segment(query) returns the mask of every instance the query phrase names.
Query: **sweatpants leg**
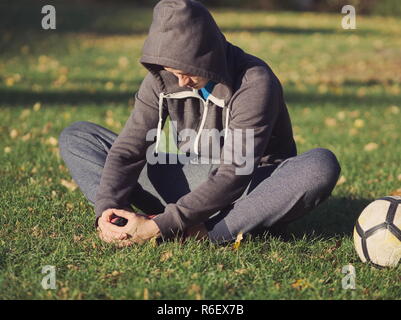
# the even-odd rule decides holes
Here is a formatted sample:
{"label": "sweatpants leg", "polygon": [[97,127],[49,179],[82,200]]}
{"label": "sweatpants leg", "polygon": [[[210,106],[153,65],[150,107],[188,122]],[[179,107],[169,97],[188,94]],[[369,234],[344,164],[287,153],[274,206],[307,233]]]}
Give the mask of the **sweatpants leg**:
{"label": "sweatpants leg", "polygon": [[239,232],[246,234],[259,229],[267,229],[278,222],[287,222],[297,219],[313,209],[328,197],[335,186],[340,173],[340,166],[334,154],[327,149],[317,148],[286,160],[274,170],[272,174],[261,182],[244,197],[219,213],[206,223],[210,240],[217,243],[234,240]]}
{"label": "sweatpants leg", "polygon": [[101,175],[106,159],[108,153],[113,143],[117,136],[114,132],[93,123],[85,121],[78,121],[67,127],[62,131],[59,137],[59,146],[60,154],[66,165],[73,179],[77,184],[90,204],[94,205],[97,188],[100,183]]}

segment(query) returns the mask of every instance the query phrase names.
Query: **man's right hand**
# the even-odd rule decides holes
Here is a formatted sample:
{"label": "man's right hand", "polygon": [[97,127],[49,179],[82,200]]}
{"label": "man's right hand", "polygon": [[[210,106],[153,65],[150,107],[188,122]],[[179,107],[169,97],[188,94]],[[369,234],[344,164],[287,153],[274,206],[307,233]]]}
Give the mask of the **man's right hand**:
{"label": "man's right hand", "polygon": [[113,222],[114,217],[114,210],[116,209],[108,209],[103,212],[101,216],[98,220],[98,232],[100,239],[106,242],[110,243],[114,243],[119,242],[128,238],[128,235],[123,233],[118,233],[111,229],[110,227],[112,226],[111,222]]}

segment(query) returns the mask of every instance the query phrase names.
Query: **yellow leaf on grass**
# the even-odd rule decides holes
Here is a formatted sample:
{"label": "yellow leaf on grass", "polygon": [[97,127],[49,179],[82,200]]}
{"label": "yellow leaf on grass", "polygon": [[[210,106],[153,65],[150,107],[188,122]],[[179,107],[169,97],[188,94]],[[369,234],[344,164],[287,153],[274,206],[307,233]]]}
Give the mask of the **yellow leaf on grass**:
{"label": "yellow leaf on grass", "polygon": [[173,253],[171,251],[168,251],[164,252],[161,256],[160,261],[163,262],[167,260],[173,256]]}
{"label": "yellow leaf on grass", "polygon": [[346,118],[346,114],[345,111],[341,111],[337,113],[337,118],[340,120],[344,120]]}
{"label": "yellow leaf on grass", "polygon": [[346,178],[342,175],[337,182],[337,185],[340,185],[346,182]]}
{"label": "yellow leaf on grass", "polygon": [[110,90],[113,89],[114,85],[114,83],[110,81],[108,81],[107,83],[106,81],[105,88],[106,90]]}
{"label": "yellow leaf on grass", "polygon": [[42,134],[47,134],[51,128],[52,127],[52,123],[51,122],[47,122],[42,129]]}
{"label": "yellow leaf on grass", "polygon": [[364,150],[367,151],[372,151],[377,149],[378,148],[378,144],[373,142],[371,142],[364,146]]}
{"label": "yellow leaf on grass", "polygon": [[62,185],[68,189],[69,191],[73,191],[78,187],[74,181],[68,181],[64,179],[62,179],[60,180]]}
{"label": "yellow leaf on grass", "polygon": [[335,127],[337,124],[337,122],[335,118],[329,118],[331,117],[327,118],[326,117],[325,122],[326,126],[331,127]]}
{"label": "yellow leaf on grass", "polygon": [[153,247],[157,247],[157,237],[152,237],[149,242],[150,242],[151,246]]}
{"label": "yellow leaf on grass", "polygon": [[7,147],[4,148],[4,152],[6,153],[10,153],[11,152],[11,148],[7,146]]}
{"label": "yellow leaf on grass", "polygon": [[24,141],[24,142],[29,140],[30,138],[31,140],[32,134],[30,132],[21,137],[21,140]]}
{"label": "yellow leaf on grass", "polygon": [[357,128],[361,128],[364,127],[364,120],[360,119],[356,119],[354,122],[354,126]]}
{"label": "yellow leaf on grass", "polygon": [[46,141],[46,143],[53,146],[57,146],[58,142],[56,138],[54,137],[49,137]]}
{"label": "yellow leaf on grass", "polygon": [[242,268],[241,269],[237,269],[234,271],[235,273],[240,275],[243,274],[247,273],[248,271],[248,269]]}
{"label": "yellow leaf on grass", "polygon": [[126,68],[128,66],[129,62],[128,58],[124,56],[123,56],[119,58],[118,63],[119,67],[124,68]]}
{"label": "yellow leaf on grass", "polygon": [[401,180],[401,174],[399,174],[398,177],[397,177],[400,182]]}
{"label": "yellow leaf on grass", "polygon": [[31,111],[30,109],[25,109],[21,112],[20,117],[20,119],[22,119],[26,118],[30,115]]}
{"label": "yellow leaf on grass", "polygon": [[39,111],[41,107],[41,103],[40,102],[36,102],[33,107],[33,109],[35,112]]}
{"label": "yellow leaf on grass", "polygon": [[10,136],[13,140],[14,139],[18,136],[18,131],[16,129],[12,129],[10,132]]}
{"label": "yellow leaf on grass", "polygon": [[291,284],[291,287],[298,290],[302,290],[311,287],[310,283],[305,279],[297,279],[296,281]]}
{"label": "yellow leaf on grass", "polygon": [[238,250],[239,247],[241,242],[243,239],[243,233],[241,232],[239,232],[236,239],[235,243],[233,244],[233,248],[234,250]]}
{"label": "yellow leaf on grass", "polygon": [[192,284],[188,289],[188,294],[193,295],[195,295],[195,299],[197,300],[201,300],[201,288],[200,286],[196,284]]}
{"label": "yellow leaf on grass", "polygon": [[294,140],[298,143],[302,144],[306,142],[306,140],[300,135],[294,135]]}
{"label": "yellow leaf on grass", "polygon": [[143,299],[145,300],[149,300],[149,290],[146,288],[144,288],[143,295]]}

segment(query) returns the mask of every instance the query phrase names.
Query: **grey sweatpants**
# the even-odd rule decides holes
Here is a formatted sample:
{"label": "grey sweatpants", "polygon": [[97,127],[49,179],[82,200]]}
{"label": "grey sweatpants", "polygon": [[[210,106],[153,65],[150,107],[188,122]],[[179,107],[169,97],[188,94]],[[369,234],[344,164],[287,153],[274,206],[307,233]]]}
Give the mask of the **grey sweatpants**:
{"label": "grey sweatpants", "polygon": [[[336,183],[340,173],[340,166],[334,154],[327,149],[317,148],[286,160],[279,165],[266,166],[257,168],[251,181],[244,193],[236,202],[218,212],[205,223],[210,240],[217,243],[234,240],[239,232],[246,234],[259,233],[268,229],[277,223],[286,223],[302,216],[317,206],[330,195]],[[73,178],[89,202],[93,205],[107,155],[117,135],[110,130],[90,122],[80,121],[74,123],[62,131],[59,138],[60,153]],[[152,164],[147,163],[142,171],[132,193],[132,204],[143,213],[152,214],[161,214],[168,203],[176,203],[179,198],[193,190],[200,184],[207,179],[209,172],[215,168],[216,164]]]}

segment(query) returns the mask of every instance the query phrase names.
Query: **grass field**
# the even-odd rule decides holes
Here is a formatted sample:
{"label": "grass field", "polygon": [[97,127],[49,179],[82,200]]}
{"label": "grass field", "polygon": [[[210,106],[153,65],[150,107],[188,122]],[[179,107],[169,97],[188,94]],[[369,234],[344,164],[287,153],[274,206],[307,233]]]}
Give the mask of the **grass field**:
{"label": "grass field", "polygon": [[[228,40],[267,61],[283,83],[300,153],[314,147],[327,147],[337,154],[342,167],[341,178],[331,198],[308,216],[290,225],[281,237],[269,235],[263,238],[243,241],[238,249],[193,241],[183,244],[176,242],[120,249],[101,242],[94,233],[94,211],[74,183],[58,154],[57,138],[63,128],[78,120],[92,121],[117,132],[121,130],[133,107],[131,99],[147,71],[137,63],[151,18],[151,10],[120,6],[57,4],[57,30],[42,31],[39,2],[2,1],[0,5],[0,224],[0,299],[347,299],[399,299],[401,294],[400,268],[378,270],[361,262],[353,248],[352,229],[358,214],[373,199],[401,191],[401,28],[401,19],[373,17],[357,17],[357,30],[341,30],[341,15],[331,14],[254,12],[218,10],[212,11]],[[42,290],[42,267],[46,265],[56,266],[57,286],[55,290]],[[356,270],[356,290],[342,290],[342,266],[352,264]]]}

